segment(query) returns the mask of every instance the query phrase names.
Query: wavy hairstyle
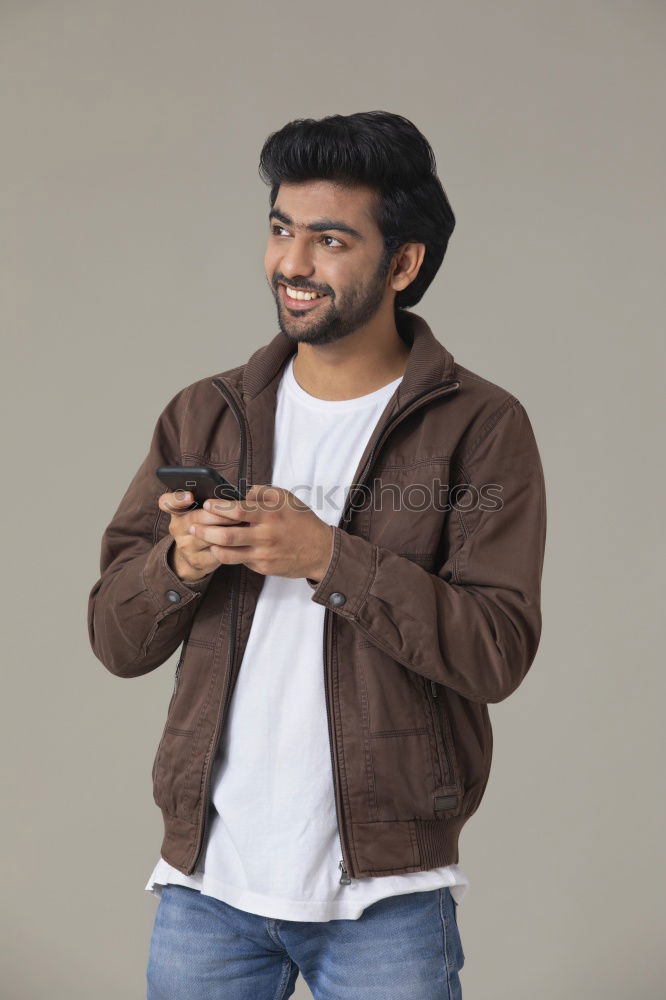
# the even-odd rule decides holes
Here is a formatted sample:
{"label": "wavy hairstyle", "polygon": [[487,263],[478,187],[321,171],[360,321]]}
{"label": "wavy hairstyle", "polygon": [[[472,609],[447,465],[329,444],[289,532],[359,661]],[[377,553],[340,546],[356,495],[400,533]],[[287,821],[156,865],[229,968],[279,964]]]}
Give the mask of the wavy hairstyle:
{"label": "wavy hairstyle", "polygon": [[396,250],[406,242],[419,242],[425,244],[425,255],[415,279],[395,296],[395,309],[408,308],[419,302],[440,267],[455,225],[455,217],[443,187],[436,173],[436,160],[430,144],[414,124],[402,115],[375,110],[347,115],[333,115],[318,119],[295,119],[268,136],[261,150],[259,168],[260,179],[271,186],[269,201],[272,209],[281,183],[296,183],[314,180],[327,180],[346,186],[367,186],[379,193],[372,213],[385,242],[381,265],[386,274]]}

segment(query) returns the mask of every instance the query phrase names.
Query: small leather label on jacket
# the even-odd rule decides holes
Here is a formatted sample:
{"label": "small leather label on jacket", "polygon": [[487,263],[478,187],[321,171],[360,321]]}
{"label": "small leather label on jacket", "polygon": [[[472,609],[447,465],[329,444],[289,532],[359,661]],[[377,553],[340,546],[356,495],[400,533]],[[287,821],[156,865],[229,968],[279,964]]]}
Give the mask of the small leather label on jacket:
{"label": "small leather label on jacket", "polygon": [[443,810],[456,807],[458,800],[458,796],[454,794],[452,795],[442,795],[434,797],[435,810]]}

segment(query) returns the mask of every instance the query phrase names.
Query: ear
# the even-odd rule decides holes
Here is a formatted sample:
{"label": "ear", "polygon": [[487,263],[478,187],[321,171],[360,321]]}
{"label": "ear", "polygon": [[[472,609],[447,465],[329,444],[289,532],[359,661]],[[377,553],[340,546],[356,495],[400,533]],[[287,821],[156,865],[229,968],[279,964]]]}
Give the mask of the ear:
{"label": "ear", "polygon": [[424,259],[426,247],[424,243],[406,243],[396,252],[393,263],[393,269],[390,280],[391,286],[397,293],[407,287],[416,277]]}

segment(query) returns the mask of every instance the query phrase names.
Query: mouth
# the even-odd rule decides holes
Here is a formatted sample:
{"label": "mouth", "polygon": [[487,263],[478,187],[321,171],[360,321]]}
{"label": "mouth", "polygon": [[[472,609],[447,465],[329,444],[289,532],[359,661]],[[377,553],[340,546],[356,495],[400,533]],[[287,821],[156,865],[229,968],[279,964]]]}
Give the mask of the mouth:
{"label": "mouth", "polygon": [[[278,282],[280,301],[289,309],[301,312],[304,311],[309,311],[315,308],[320,304],[330,298],[330,295],[318,293],[316,297],[312,299],[304,299],[292,297],[287,293],[287,287],[283,282]],[[299,292],[304,290],[297,289]]]}

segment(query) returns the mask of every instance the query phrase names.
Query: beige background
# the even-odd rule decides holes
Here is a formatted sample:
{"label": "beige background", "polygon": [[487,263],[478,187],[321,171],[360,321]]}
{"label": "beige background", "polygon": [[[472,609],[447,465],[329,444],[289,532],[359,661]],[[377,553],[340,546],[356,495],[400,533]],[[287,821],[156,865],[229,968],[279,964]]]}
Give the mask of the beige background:
{"label": "beige background", "polygon": [[[493,768],[484,802],[461,836],[461,861],[473,884],[458,913],[466,961],[462,976],[464,1000],[657,999],[664,980],[663,636],[656,606],[663,588],[663,411],[658,406],[664,379],[663,327],[664,5],[656,2],[357,2],[224,5],[220,2],[3,0],[0,10],[4,374],[3,680],[2,703],[4,957],[0,983],[6,1000],[141,998],[156,900],[143,890],[161,844],[161,817],[151,798],[150,772],[171,688],[174,663],[127,683],[114,677],[92,656],[84,623],[88,593],[97,576],[100,534],[145,452],[158,413],[171,396],[190,381],[241,363],[278,330],[262,269],[269,196],[255,169],[266,135],[292,118],[383,108],[408,115],[429,138],[458,221],[440,274],[417,309],[460,362],[514,392],[529,410],[547,479],[549,527],[543,588],[544,628],[538,657],[519,691],[491,711],[495,737]],[[301,979],[295,997],[310,996]]]}

